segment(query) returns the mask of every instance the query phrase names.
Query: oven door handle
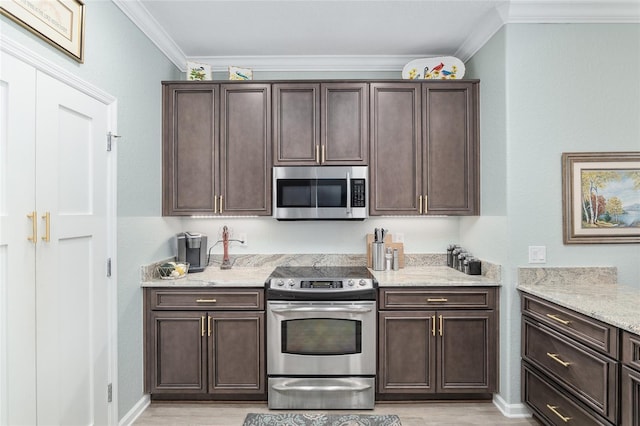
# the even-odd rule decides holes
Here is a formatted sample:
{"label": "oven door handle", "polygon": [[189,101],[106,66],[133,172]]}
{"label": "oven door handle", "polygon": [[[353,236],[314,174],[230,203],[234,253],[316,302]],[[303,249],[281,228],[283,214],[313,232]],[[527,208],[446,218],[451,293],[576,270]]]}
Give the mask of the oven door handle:
{"label": "oven door handle", "polygon": [[287,392],[294,391],[312,392],[321,391],[364,391],[372,387],[369,385],[364,385],[354,384],[350,386],[304,386],[299,385],[295,386],[279,385],[273,385],[272,387],[274,390]]}
{"label": "oven door handle", "polygon": [[271,312],[280,314],[293,313],[305,313],[312,312],[325,313],[329,312],[334,313],[353,313],[358,314],[372,312],[374,308],[356,307],[297,307],[275,308],[271,307],[270,310]]}

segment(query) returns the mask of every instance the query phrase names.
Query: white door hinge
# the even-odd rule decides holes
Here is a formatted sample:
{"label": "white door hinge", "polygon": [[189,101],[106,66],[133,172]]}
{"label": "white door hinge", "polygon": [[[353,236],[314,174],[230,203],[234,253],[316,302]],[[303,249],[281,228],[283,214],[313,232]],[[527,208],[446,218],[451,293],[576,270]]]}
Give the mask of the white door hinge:
{"label": "white door hinge", "polygon": [[110,130],[107,134],[107,150],[109,153],[112,149],[112,143],[114,138],[119,138],[122,136],[114,134]]}

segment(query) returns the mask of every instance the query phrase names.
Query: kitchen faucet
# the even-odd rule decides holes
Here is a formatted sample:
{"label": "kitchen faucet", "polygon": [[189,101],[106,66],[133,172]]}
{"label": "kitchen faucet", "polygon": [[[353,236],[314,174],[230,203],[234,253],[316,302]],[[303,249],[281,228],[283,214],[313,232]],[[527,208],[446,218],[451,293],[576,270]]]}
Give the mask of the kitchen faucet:
{"label": "kitchen faucet", "polygon": [[231,269],[232,265],[229,259],[229,255],[228,250],[229,246],[229,242],[233,241],[240,242],[242,245],[244,242],[243,240],[235,239],[230,239],[229,237],[230,235],[228,227],[223,225],[222,240],[217,241],[219,242],[222,241],[223,245],[223,259],[219,269],[227,270],[225,269]]}

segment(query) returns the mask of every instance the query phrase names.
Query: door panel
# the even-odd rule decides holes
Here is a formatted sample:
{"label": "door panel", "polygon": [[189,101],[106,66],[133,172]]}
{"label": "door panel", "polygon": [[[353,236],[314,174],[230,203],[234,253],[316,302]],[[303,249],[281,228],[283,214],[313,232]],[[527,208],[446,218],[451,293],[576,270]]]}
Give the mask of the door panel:
{"label": "door panel", "polygon": [[9,55],[0,52],[0,378],[0,425],[33,425],[36,421],[36,382],[35,355],[36,351],[35,324],[35,264],[36,243],[26,240],[33,234],[33,222],[26,215],[31,214],[35,207],[35,104],[35,69]]}
{"label": "door panel", "polygon": [[37,356],[38,422],[49,424],[106,424],[108,420],[106,391],[109,380],[108,327],[109,312],[108,281],[106,277],[107,242],[107,107],[102,103],[42,73],[37,74],[37,97],[36,206],[40,230],[36,259],[36,299],[38,352]]}

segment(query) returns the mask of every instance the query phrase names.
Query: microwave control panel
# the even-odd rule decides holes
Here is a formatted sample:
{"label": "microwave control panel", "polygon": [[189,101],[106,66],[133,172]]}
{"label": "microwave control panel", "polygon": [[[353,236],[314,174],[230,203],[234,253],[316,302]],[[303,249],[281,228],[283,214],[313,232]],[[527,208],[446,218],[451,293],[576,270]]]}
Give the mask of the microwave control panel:
{"label": "microwave control panel", "polygon": [[366,207],[366,202],[365,179],[351,179],[351,207]]}

